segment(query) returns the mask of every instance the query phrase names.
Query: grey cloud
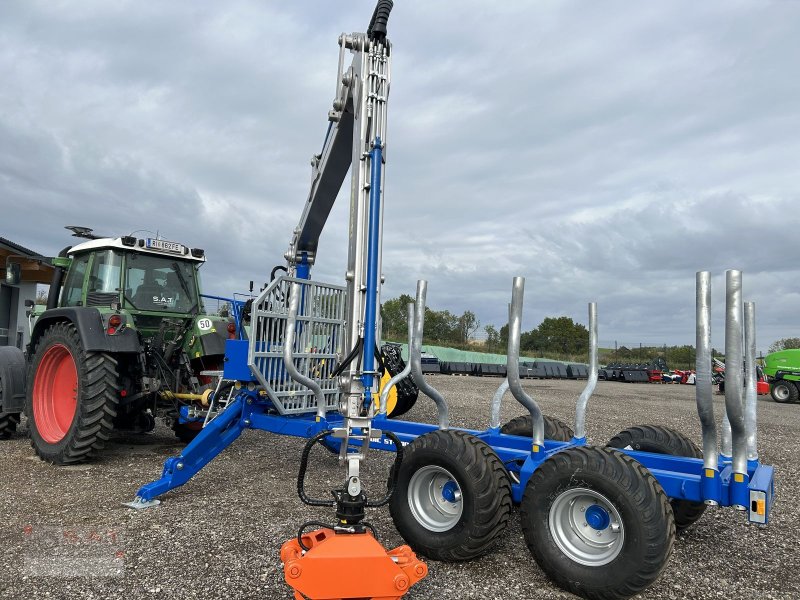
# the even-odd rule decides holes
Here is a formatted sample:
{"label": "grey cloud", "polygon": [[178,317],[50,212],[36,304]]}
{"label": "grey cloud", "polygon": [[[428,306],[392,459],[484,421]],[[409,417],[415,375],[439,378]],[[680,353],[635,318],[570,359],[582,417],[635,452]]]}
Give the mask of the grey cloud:
{"label": "grey cloud", "polygon": [[[759,349],[778,337],[797,335],[797,274],[792,247],[798,224],[797,158],[800,154],[800,80],[794,77],[800,46],[794,30],[800,8],[793,2],[554,3],[410,2],[397,2],[390,22],[394,53],[386,188],[384,265],[387,296],[413,292],[416,278],[430,279],[430,304],[455,311],[475,310],[483,323],[504,323],[512,275],[528,277],[525,328],[534,327],[544,315],[567,314],[583,321],[588,300],[599,302],[602,341],[692,343],[694,271],[712,269],[718,294],[724,268],[744,269],[746,294],[759,304]],[[320,148],[333,91],[338,33],[364,29],[372,7],[371,2],[236,2],[219,4],[169,4],[150,2],[4,3],[0,11],[0,203],[6,211],[0,234],[48,253],[68,243],[59,228],[78,220],[99,230],[152,229],[207,249],[206,288],[224,294],[264,279],[283,254],[308,192],[310,156]],[[347,191],[341,194],[322,239],[316,278],[341,281],[346,254]]]}

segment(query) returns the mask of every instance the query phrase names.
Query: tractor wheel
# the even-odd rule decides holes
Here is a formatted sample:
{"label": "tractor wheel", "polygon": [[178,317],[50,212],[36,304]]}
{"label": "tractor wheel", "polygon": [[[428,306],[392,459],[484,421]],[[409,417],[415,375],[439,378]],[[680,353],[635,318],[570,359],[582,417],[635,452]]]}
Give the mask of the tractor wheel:
{"label": "tractor wheel", "polygon": [[[544,438],[550,440],[567,442],[572,440],[574,436],[573,430],[563,421],[555,417],[543,415],[544,423]],[[532,416],[529,414],[514,418],[501,427],[501,433],[505,434],[529,437],[532,437]]]}
{"label": "tractor wheel", "polygon": [[0,413],[0,440],[8,439],[12,433],[16,431],[17,426],[20,421],[20,413]]}
{"label": "tractor wheel", "polygon": [[[645,425],[632,427],[621,432],[610,440],[608,447],[621,449],[623,448],[669,455],[697,458],[703,459],[703,452],[694,442],[679,432],[663,426]],[[699,519],[707,508],[703,502],[693,502],[686,500],[670,499],[674,515],[676,530],[681,533]]]}
{"label": "tractor wheel", "polygon": [[795,382],[782,379],[778,379],[772,384],[771,395],[774,401],[778,403],[794,403],[798,401],[799,392]]}
{"label": "tractor wheel", "polygon": [[103,448],[112,431],[120,387],[116,361],[110,354],[85,351],[75,326],[70,323],[61,322],[53,325],[43,333],[37,344],[28,375],[25,413],[28,417],[32,445],[38,456],[48,462],[61,465],[82,461],[94,455]]}
{"label": "tractor wheel", "polygon": [[[410,375],[396,384],[395,388],[397,396],[397,400],[395,408],[391,411],[387,411],[389,417],[392,418],[402,415],[409,411],[414,405],[420,392]],[[401,356],[399,347],[387,344],[382,347],[381,352],[383,361],[390,376],[394,376],[405,368],[405,363]]]}
{"label": "tractor wheel", "polygon": [[489,551],[507,526],[512,505],[511,488],[504,466],[493,450],[479,439],[465,432],[452,430],[438,430],[418,437],[405,449],[396,487],[390,502],[390,512],[396,527],[402,536],[415,551],[435,560],[460,561],[472,559]]}
{"label": "tractor wheel", "polygon": [[674,520],[667,496],[654,476],[635,460],[613,449],[592,447],[575,447],[553,454],[535,471],[527,484],[521,505],[520,516],[525,540],[536,562],[557,585],[573,593],[590,599],[607,600],[627,598],[643,590],[657,578],[668,562],[675,536]]}

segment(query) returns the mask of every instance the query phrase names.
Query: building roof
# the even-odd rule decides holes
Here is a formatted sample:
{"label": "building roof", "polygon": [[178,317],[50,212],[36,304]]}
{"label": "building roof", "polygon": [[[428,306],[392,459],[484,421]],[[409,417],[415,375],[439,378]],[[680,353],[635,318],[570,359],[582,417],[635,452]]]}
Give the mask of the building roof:
{"label": "building roof", "polygon": [[8,246],[8,248],[18,254],[27,256],[33,258],[42,258],[42,255],[29,249],[6,238],[0,236],[0,245]]}
{"label": "building roof", "polygon": [[5,282],[7,261],[9,260],[20,265],[21,282],[28,283],[47,283],[51,280],[53,269],[49,258],[29,249],[6,238],[0,237],[0,281]]}

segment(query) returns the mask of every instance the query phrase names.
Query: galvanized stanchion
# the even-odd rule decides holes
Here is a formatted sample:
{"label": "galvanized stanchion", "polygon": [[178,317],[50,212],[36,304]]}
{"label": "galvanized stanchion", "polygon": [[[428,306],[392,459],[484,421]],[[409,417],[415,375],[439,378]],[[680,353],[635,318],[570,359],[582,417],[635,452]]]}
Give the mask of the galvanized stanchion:
{"label": "galvanized stanchion", "polygon": [[409,359],[411,363],[411,371],[413,379],[420,391],[434,400],[438,411],[439,429],[444,430],[449,429],[449,415],[446,401],[442,395],[426,381],[422,372],[421,361],[421,351],[424,327],[424,322],[426,302],[427,284],[426,280],[419,280],[417,284],[416,300],[415,305],[414,332],[413,342],[409,350]]}
{"label": "galvanized stanchion", "polygon": [[589,350],[590,358],[589,375],[587,383],[579,397],[576,406],[575,428],[574,437],[578,439],[585,439],[586,435],[585,428],[585,419],[588,402],[596,386],[598,379],[598,337],[597,308],[596,303],[589,303],[588,307],[589,321]]}
{"label": "galvanized stanchion", "polygon": [[524,277],[515,277],[513,281],[512,294],[512,300],[509,310],[509,321],[507,363],[507,377],[511,393],[531,414],[533,426],[532,431],[532,444],[535,452],[542,448],[544,441],[544,423],[542,413],[537,403],[523,390],[519,375],[519,351],[521,331],[521,320],[524,292]]}
{"label": "galvanized stanchion", "polygon": [[757,441],[757,376],[756,353],[755,303],[751,302],[744,302],[744,308],[745,372],[745,428],[747,444],[747,461],[754,461],[758,460]]}

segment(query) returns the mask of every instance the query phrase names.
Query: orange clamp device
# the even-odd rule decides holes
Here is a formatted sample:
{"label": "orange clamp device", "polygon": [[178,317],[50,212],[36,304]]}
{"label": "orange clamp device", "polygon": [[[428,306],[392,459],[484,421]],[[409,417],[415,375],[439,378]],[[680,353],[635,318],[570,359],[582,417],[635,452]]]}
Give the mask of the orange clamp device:
{"label": "orange clamp device", "polygon": [[336,533],[326,527],[302,535],[302,543],[308,550],[304,551],[296,538],[282,544],[281,553],[286,582],[295,590],[294,600],[346,600],[350,599],[395,600],[400,598],[416,583],[427,575],[427,566],[418,559],[410,547],[404,545],[389,551],[385,550],[371,533]]}

